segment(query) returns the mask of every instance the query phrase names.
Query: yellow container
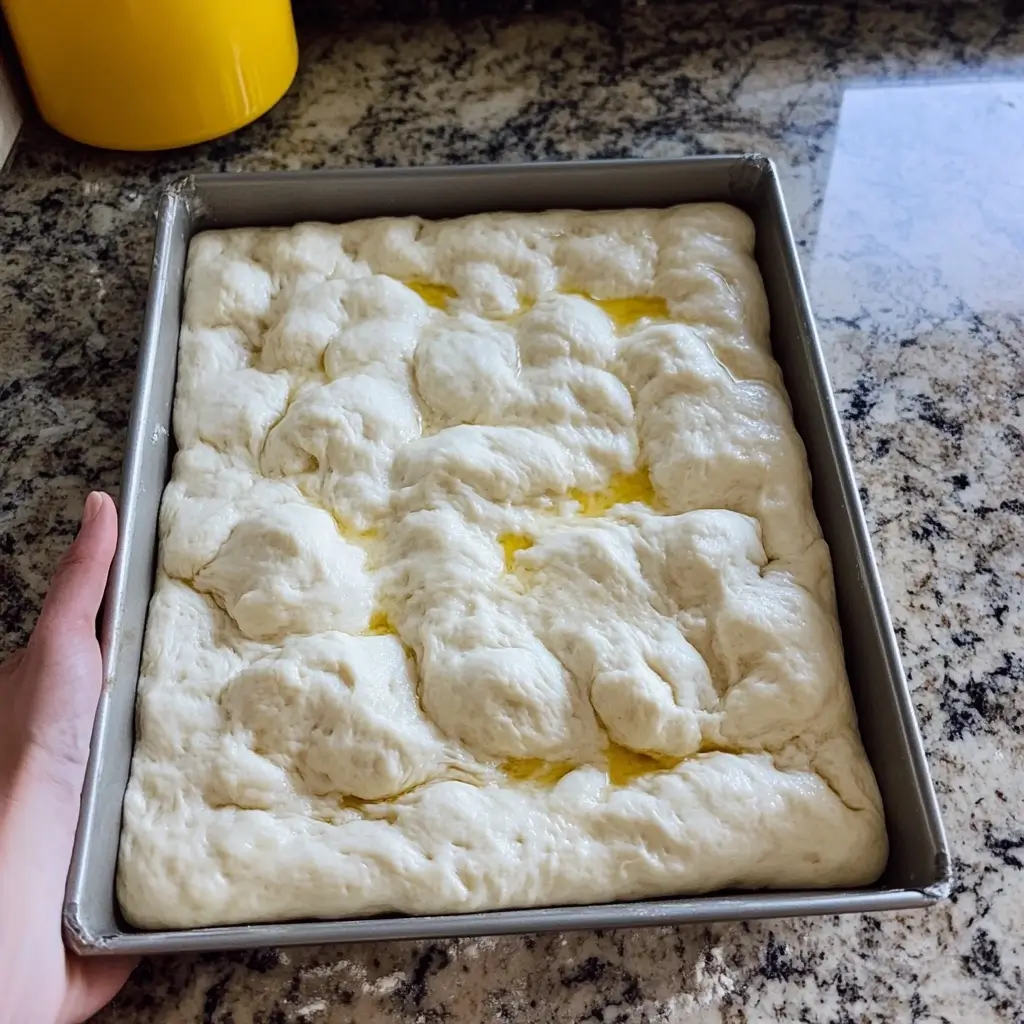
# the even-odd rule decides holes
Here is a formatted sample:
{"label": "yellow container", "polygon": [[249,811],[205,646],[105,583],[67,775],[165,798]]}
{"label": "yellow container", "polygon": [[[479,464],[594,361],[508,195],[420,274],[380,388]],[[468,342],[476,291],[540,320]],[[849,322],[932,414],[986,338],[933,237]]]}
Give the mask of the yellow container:
{"label": "yellow container", "polygon": [[297,69],[297,46],[290,0],[1,0],[35,99],[44,119],[54,128],[77,141],[104,148],[128,150],[158,150],[188,145],[224,135],[259,117],[278,101],[290,85]]}

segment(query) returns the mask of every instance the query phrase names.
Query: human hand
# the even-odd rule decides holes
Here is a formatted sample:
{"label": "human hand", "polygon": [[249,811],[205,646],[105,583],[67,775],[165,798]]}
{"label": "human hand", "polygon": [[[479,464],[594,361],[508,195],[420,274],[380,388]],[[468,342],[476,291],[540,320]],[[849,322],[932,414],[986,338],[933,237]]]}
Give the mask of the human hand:
{"label": "human hand", "polygon": [[91,732],[102,681],[102,657],[94,629],[117,539],[117,512],[110,497],[95,492],[86,500],[80,532],[58,567],[28,645],[0,666],[0,1024],[76,1024],[89,1018],[118,992],[135,963],[127,958],[79,958],[64,949],[61,926],[62,905],[76,828]]}

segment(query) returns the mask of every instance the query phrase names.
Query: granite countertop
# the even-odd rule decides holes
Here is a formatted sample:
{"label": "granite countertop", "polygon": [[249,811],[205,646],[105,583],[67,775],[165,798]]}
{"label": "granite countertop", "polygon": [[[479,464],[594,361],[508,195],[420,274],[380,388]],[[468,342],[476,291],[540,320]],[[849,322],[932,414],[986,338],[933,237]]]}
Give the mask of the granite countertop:
{"label": "granite countertop", "polygon": [[25,639],[57,557],[71,534],[88,488],[117,488],[146,289],[157,183],[186,171],[656,156],[757,149],[778,161],[953,851],[956,877],[951,899],[925,912],[638,931],[343,947],[163,959],[144,963],[101,1022],[230,1022],[513,1021],[517,1022],[1024,1021],[1024,836],[1021,807],[1024,754],[1024,502],[1024,20],[1020,3],[832,2],[626,3],[419,22],[311,20],[304,31],[302,72],[273,114],[231,138],[169,156],[124,156],[86,151],[35,127],[0,183],[0,324],[0,644],[9,649]]}

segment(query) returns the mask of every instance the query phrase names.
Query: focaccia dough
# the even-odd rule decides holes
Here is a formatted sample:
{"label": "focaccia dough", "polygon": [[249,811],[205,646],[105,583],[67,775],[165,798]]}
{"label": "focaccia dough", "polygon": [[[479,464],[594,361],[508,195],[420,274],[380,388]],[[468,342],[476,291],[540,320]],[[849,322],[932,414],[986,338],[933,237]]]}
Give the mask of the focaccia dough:
{"label": "focaccia dough", "polygon": [[143,929],[396,912],[417,914],[602,901],[730,888],[860,886],[878,878],[888,853],[880,798],[857,732],[834,605],[831,565],[811,503],[808,467],[769,344],[767,303],[753,255],[753,225],[738,209],[709,203],[661,211],[484,215],[435,224],[413,218],[206,233],[192,240],[174,414],[178,451],[161,510],[159,562],[139,685],[137,740],[125,808],[117,891],[127,919]]}

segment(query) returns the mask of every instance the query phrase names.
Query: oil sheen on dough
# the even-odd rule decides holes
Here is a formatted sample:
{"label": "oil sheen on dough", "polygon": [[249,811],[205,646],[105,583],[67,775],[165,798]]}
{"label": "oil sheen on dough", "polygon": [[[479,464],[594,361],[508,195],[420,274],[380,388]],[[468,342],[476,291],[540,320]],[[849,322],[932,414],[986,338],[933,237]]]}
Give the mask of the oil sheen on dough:
{"label": "oil sheen on dough", "polygon": [[159,562],[139,686],[137,742],[124,812],[118,891],[127,919],[143,929],[398,912],[417,914],[602,901],[738,887],[823,887],[867,884],[879,876],[888,854],[880,799],[856,729],[834,608],[830,560],[813,511],[805,456],[769,346],[767,307],[747,216],[722,204],[661,211],[487,215],[436,223],[405,219],[205,233],[191,243],[175,409],[176,458],[161,510]]}

